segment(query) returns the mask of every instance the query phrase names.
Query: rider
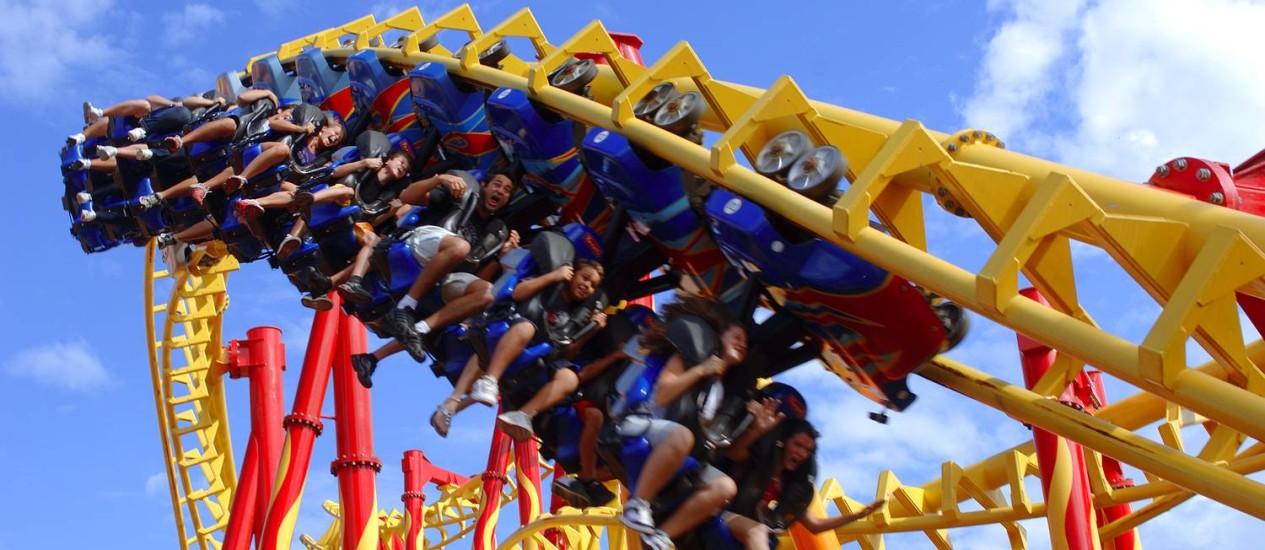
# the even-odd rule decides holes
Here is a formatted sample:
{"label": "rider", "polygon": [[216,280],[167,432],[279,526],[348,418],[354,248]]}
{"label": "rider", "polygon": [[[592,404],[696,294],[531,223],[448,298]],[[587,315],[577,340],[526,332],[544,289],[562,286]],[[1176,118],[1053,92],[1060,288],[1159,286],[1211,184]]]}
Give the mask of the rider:
{"label": "rider", "polygon": [[[557,286],[560,292],[546,292],[546,302],[542,303],[543,319],[530,319],[516,314],[510,321],[511,327],[500,339],[487,362],[485,375],[479,376],[484,371],[477,355],[471,357],[448,398],[438,406],[430,421],[441,436],[445,436],[466,392],[472,401],[494,407],[499,398],[498,381],[512,362],[531,344],[545,341],[550,335],[550,328],[558,327],[587,312],[591,312],[590,320],[597,326],[559,351],[562,358],[572,358],[606,323],[606,313],[595,309],[594,297],[605,273],[601,264],[593,260],[579,259],[574,266],[565,265],[545,274],[520,282],[511,294],[515,302],[524,302]],[[525,441],[534,435],[531,423],[532,417],[540,411],[555,405],[578,389],[578,378],[571,363],[565,360],[548,362],[553,372],[550,380],[519,410],[506,412],[498,416],[498,426],[516,441]]]}
{"label": "rider", "polygon": [[[422,337],[483,311],[493,301],[491,281],[497,276],[499,268],[496,254],[477,264],[467,260],[474,244],[482,240],[491,223],[508,203],[516,187],[510,171],[504,171],[494,175],[482,184],[479,202],[464,224],[453,233],[437,225],[453,210],[466,191],[466,184],[460,177],[443,174],[414,183],[402,191],[399,198],[404,204],[426,206],[421,223],[402,237],[423,269],[406,294],[384,320],[381,330],[397,339],[370,353],[352,355],[352,362],[362,386],[372,387],[371,377],[379,361],[404,349],[418,362],[425,361],[426,349]],[[347,281],[339,286],[339,293],[352,303],[367,303],[373,295],[361,285],[361,279],[370,268],[367,260],[356,265]],[[436,285],[440,286],[445,306],[423,319],[416,320],[415,310],[420,299]],[[511,232],[499,253],[503,255],[518,246],[518,232]],[[436,192],[441,182],[447,192]]]}
{"label": "rider", "polygon": [[[683,425],[664,418],[666,409],[695,388],[713,384],[731,368],[745,360],[747,349],[746,331],[723,303],[697,296],[688,296],[664,308],[665,323],[648,326],[643,332],[641,343],[647,359],[668,356],[656,381],[651,402],[639,405],[637,409],[623,414],[615,428],[623,439],[645,437],[652,449],[636,481],[632,497],[625,505],[620,521],[639,534],[644,545],[653,549],[671,548],[671,538],[681,536],[721,510],[737,491],[734,481],[711,465],[703,466],[699,476],[701,486],[657,529],[651,513],[650,503],[676,474],[694,448],[695,434]],[[720,337],[716,350],[707,358],[687,360],[668,337],[666,329],[674,320],[688,316],[704,323]]]}
{"label": "rider", "polygon": [[814,490],[815,465],[809,463],[815,456],[818,433],[809,421],[797,418],[785,419],[777,410],[780,403],[772,398],[765,398],[762,402],[750,401],[747,407],[753,418],[751,425],[726,451],[725,458],[731,463],[726,471],[738,481],[739,492],[722,517],[733,535],[747,550],[768,550],[770,530],[780,531],[797,521],[814,534],[834,529],[866,517],[883,506],[886,499],[878,499],[857,512],[826,518],[819,517],[807,508]]}

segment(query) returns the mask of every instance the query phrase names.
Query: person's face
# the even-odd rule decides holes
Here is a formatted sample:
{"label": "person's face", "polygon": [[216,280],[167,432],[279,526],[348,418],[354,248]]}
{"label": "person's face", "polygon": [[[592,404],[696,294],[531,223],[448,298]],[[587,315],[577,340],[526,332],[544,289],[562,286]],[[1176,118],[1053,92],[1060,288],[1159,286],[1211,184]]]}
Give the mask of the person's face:
{"label": "person's face", "polygon": [[721,334],[721,341],[724,349],[734,349],[738,356],[738,361],[744,360],[747,352],[747,334],[743,327],[736,325],[732,325]]}
{"label": "person's face", "polygon": [[815,450],[815,441],[808,434],[800,432],[794,435],[786,442],[784,457],[784,469],[790,471],[795,470],[811,457]]}
{"label": "person's face", "polygon": [[571,296],[574,301],[584,300],[592,296],[601,282],[602,277],[598,274],[597,270],[590,266],[585,266],[575,272],[569,284]]}
{"label": "person's face", "polygon": [[495,212],[502,208],[508,203],[513,191],[513,184],[511,180],[504,175],[497,175],[483,185],[483,199],[484,207],[490,212]]}
{"label": "person's face", "polygon": [[410,166],[407,158],[402,155],[394,155],[387,160],[382,167],[383,173],[379,179],[385,181],[395,181],[404,177],[408,172]]}
{"label": "person's face", "polygon": [[340,125],[335,125],[331,124],[323,127],[319,131],[317,140],[321,147],[326,148],[330,148],[335,147],[341,144],[345,136],[345,129]]}

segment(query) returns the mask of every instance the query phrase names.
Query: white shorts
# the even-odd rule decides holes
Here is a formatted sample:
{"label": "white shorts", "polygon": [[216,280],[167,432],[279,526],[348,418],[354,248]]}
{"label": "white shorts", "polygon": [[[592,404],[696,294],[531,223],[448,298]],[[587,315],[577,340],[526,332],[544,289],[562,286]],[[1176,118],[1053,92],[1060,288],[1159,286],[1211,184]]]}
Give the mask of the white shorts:
{"label": "white shorts", "polygon": [[647,415],[635,414],[624,418],[616,427],[617,432],[620,437],[627,438],[644,437],[652,447],[662,442],[673,430],[682,425],[668,420],[655,418]]}
{"label": "white shorts", "polygon": [[405,240],[416,261],[423,266],[437,254],[441,242],[446,236],[458,236],[442,227],[434,226],[421,226],[409,232]]}

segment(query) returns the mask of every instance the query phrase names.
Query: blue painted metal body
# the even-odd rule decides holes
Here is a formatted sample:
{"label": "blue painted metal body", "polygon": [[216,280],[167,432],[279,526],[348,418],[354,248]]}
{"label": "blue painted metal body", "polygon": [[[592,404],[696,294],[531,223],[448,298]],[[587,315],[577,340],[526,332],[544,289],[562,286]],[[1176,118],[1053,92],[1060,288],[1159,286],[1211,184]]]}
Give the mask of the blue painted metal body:
{"label": "blue painted metal body", "polygon": [[[287,72],[275,54],[257,60],[252,64],[251,69],[252,88],[259,89],[267,89],[276,94],[282,106],[302,101],[302,93],[297,79],[294,74]],[[217,90],[219,85],[217,80]]]}
{"label": "blue painted metal body", "polygon": [[446,157],[458,159],[457,168],[486,174],[502,161],[504,156],[489,128],[484,105],[484,91],[477,89],[464,89],[456,84],[443,65],[438,63],[422,63],[409,72],[412,106],[419,120],[435,128],[441,136],[441,148]]}
{"label": "blue painted metal body", "polygon": [[295,59],[295,73],[300,92],[300,98],[304,102],[320,106],[332,95],[350,85],[350,81],[347,71],[337,71],[331,68],[322,51],[318,49],[309,49],[300,53]]}

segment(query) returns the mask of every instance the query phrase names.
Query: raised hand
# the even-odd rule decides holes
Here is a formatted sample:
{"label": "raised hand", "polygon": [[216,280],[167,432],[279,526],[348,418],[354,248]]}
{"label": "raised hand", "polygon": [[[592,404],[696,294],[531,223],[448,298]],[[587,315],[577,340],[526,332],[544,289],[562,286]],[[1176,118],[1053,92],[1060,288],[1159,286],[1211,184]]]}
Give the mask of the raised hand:
{"label": "raised hand", "polygon": [[439,174],[435,176],[439,181],[440,184],[446,187],[453,198],[458,199],[462,198],[468,190],[466,183],[462,178],[449,174]]}
{"label": "raised hand", "polygon": [[519,247],[521,237],[516,230],[511,230],[509,235],[506,241],[501,248],[500,255],[502,256]]}
{"label": "raised hand", "polygon": [[747,409],[754,419],[751,428],[762,434],[767,433],[785,418],[785,415],[777,410],[781,403],[779,400],[770,397],[766,397],[761,401],[751,400],[747,402]]}
{"label": "raised hand", "polygon": [[382,159],[376,158],[366,158],[361,160],[365,168],[375,170],[382,167],[383,163]]}

